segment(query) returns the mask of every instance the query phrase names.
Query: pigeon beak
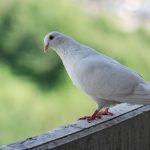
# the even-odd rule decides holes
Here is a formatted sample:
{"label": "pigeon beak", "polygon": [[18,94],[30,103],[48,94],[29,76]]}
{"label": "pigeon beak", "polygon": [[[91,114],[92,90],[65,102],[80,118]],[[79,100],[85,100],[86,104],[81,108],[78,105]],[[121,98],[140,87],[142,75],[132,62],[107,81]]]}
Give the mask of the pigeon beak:
{"label": "pigeon beak", "polygon": [[49,44],[45,45],[44,46],[44,52],[45,54],[48,50],[49,46]]}

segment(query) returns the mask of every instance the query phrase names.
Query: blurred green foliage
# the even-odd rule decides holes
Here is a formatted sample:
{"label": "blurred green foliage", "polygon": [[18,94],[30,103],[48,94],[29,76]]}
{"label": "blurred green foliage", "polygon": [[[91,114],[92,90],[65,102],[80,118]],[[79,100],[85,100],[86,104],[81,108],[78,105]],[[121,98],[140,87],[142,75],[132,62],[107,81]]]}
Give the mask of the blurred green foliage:
{"label": "blurred green foliage", "polygon": [[67,0],[55,1],[57,0],[28,0],[24,1],[20,0],[1,0],[0,3],[0,60],[0,137],[0,144],[5,144],[17,140],[44,132],[50,129],[70,122],[87,113],[91,113],[93,110],[95,105],[91,101],[87,101],[88,97],[78,91],[71,83],[63,68],[60,60],[51,49],[47,55],[43,53],[43,39],[46,33],[54,30],[65,33],[79,41],[96,49],[110,56],[140,73],[143,77],[150,80],[150,58],[150,34],[142,28],[137,31],[128,33],[121,31],[112,19],[112,16],[94,17],[86,14],[79,5],[73,1]]}

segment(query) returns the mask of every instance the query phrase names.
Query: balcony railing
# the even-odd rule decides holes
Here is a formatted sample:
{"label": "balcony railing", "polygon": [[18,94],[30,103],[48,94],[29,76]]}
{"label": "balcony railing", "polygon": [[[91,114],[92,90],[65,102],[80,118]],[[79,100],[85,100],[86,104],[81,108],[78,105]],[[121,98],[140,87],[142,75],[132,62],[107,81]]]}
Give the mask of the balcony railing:
{"label": "balcony railing", "polygon": [[101,119],[96,120],[89,123],[86,121],[77,121],[69,125],[52,130],[37,136],[31,137],[19,142],[7,145],[0,147],[0,150],[25,150],[29,149],[38,150],[150,150],[150,106],[137,105],[123,104],[119,104],[119,105],[112,107],[111,110],[114,114],[113,116],[105,116]]}

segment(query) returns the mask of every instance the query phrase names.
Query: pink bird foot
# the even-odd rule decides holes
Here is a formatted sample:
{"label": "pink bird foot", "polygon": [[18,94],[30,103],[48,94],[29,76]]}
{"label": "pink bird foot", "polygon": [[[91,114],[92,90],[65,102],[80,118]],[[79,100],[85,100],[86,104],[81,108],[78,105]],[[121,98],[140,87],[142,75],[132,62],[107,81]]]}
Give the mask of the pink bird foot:
{"label": "pink bird foot", "polygon": [[110,108],[106,108],[104,111],[100,111],[96,110],[93,114],[92,116],[85,116],[78,119],[80,120],[84,120],[91,121],[96,119],[100,119],[103,115],[111,115],[111,116],[114,114],[108,111],[109,109]]}
{"label": "pink bird foot", "polygon": [[94,120],[97,118],[101,118],[101,115],[98,115],[99,111],[100,110],[96,110],[93,114],[92,116],[85,116],[78,119],[81,120],[85,120],[89,121]]}

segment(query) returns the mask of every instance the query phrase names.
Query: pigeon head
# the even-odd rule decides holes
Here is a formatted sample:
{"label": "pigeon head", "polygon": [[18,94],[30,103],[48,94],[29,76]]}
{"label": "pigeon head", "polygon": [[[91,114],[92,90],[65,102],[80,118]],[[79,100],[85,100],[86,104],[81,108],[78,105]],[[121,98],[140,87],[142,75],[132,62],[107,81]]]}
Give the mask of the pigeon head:
{"label": "pigeon head", "polygon": [[47,34],[44,39],[44,52],[47,52],[48,50],[48,48],[52,48],[52,49],[57,51],[57,49],[59,49],[65,46],[66,45],[67,45],[72,41],[74,40],[69,37],[61,33],[57,32],[51,32]]}

